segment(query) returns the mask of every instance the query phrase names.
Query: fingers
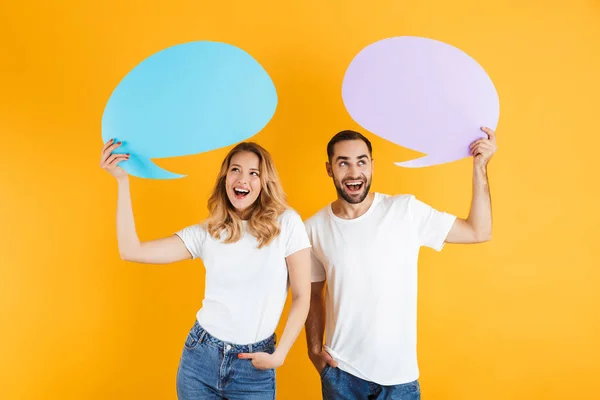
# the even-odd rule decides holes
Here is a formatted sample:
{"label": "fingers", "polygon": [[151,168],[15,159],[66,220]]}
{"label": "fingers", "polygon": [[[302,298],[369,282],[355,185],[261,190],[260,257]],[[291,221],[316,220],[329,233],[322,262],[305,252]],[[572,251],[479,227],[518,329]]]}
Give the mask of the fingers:
{"label": "fingers", "polygon": [[106,166],[107,169],[111,169],[117,166],[119,162],[126,161],[130,158],[128,157],[118,157]]}
{"label": "fingers", "polygon": [[493,135],[488,138],[489,139],[483,138],[479,139],[471,143],[469,147],[472,148],[477,145],[480,144],[488,143],[490,144],[494,144],[494,137]]}
{"label": "fingers", "polygon": [[102,162],[106,161],[108,157],[112,154],[113,151],[122,145],[122,142],[117,142],[115,143],[114,144],[112,140],[108,142],[107,143],[103,148],[101,156],[101,162]]}
{"label": "fingers", "polygon": [[496,149],[496,145],[492,143],[492,142],[488,140],[484,140],[484,141],[477,143],[476,143],[471,147],[474,148],[479,148]]}
{"label": "fingers", "polygon": [[103,155],[107,153],[109,153],[117,147],[121,145],[121,142],[115,142],[114,139],[111,139],[104,145],[101,152]]}
{"label": "fingers", "polygon": [[481,130],[487,134],[490,140],[494,140],[495,138],[495,131],[491,129],[486,127],[482,127]]}
{"label": "fingers", "polygon": [[478,144],[471,149],[471,154],[474,156],[481,154],[486,150],[486,148],[484,144]]}
{"label": "fingers", "polygon": [[111,154],[102,164],[101,162],[101,167],[104,168],[109,168],[115,165],[119,162],[121,161],[128,160],[130,156],[129,154]]}
{"label": "fingers", "polygon": [[475,156],[479,154],[490,154],[490,155],[494,153],[496,149],[495,146],[489,143],[481,143],[474,146],[473,147],[470,151],[471,155]]}
{"label": "fingers", "polygon": [[471,143],[469,147],[472,149],[475,146],[486,142],[490,139],[479,139],[475,141],[476,142]]}
{"label": "fingers", "polygon": [[332,358],[330,354],[324,351],[323,353],[323,357],[325,360],[327,364],[334,368],[337,368],[338,363]]}
{"label": "fingers", "polygon": [[110,165],[112,163],[115,161],[119,160],[120,161],[124,160],[129,159],[129,155],[127,154],[112,154],[107,160],[106,164]]}
{"label": "fingers", "polygon": [[103,153],[108,147],[114,143],[114,139],[111,139],[105,143],[103,147],[101,152]]}
{"label": "fingers", "polygon": [[252,360],[252,364],[256,369],[261,370],[266,370],[270,368],[268,366],[264,366],[255,364],[254,360],[253,362]]}
{"label": "fingers", "polygon": [[471,149],[471,153],[475,148],[484,148],[495,149],[496,144],[489,139],[479,139],[470,144],[469,148]]}
{"label": "fingers", "polygon": [[264,360],[260,360],[260,357],[265,354],[263,353],[242,353],[238,354],[238,359],[244,359],[251,360],[252,365],[257,369],[261,370],[265,369],[269,369],[269,368],[266,364],[265,366]]}

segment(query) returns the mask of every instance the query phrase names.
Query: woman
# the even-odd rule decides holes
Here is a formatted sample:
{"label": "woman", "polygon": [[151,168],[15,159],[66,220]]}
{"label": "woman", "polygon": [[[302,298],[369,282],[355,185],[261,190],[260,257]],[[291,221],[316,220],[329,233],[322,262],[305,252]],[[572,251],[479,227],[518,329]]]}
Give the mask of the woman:
{"label": "woman", "polygon": [[[301,219],[295,211],[289,209],[271,157],[267,151],[255,143],[241,143],[230,151],[223,162],[212,194],[208,202],[209,216],[203,223],[190,226],[166,238],[141,243],[136,232],[130,197],[128,174],[117,164],[130,156],[126,154],[112,154],[121,144],[111,140],[103,147],[101,166],[118,180],[117,230],[118,245],[122,259],[133,262],[163,264],[193,258],[202,258],[206,269],[205,298],[184,345],[177,376],[177,391],[180,399],[234,399],[258,400],[275,398],[275,369],[281,365],[302,328],[308,313],[310,298],[310,243]],[[276,348],[274,333],[287,297],[288,279],[292,294],[292,304],[282,337]]]}

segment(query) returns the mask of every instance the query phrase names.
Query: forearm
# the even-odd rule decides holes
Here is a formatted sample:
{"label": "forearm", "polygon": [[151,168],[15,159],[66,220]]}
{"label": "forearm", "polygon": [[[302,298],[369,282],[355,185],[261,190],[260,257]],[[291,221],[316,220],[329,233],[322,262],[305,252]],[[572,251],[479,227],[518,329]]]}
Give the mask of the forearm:
{"label": "forearm", "polygon": [[291,348],[301,331],[309,311],[310,303],[310,296],[307,294],[303,294],[292,298],[292,302],[285,327],[281,338],[279,341],[275,354],[283,360],[285,359]]}
{"label": "forearm", "polygon": [[485,241],[490,239],[492,234],[492,221],[491,198],[487,170],[487,166],[474,165],[473,176],[473,194],[470,212],[467,221],[473,230],[476,241]]}
{"label": "forearm", "polygon": [[117,236],[119,252],[122,259],[131,259],[141,247],[140,241],[137,235],[134,219],[131,201],[129,180],[128,176],[118,180],[117,222],[116,220],[117,230]]}
{"label": "forearm", "polygon": [[310,308],[305,326],[306,334],[307,346],[309,354],[317,354],[321,352],[323,344],[325,325],[325,308],[324,299],[321,293],[311,296]]}

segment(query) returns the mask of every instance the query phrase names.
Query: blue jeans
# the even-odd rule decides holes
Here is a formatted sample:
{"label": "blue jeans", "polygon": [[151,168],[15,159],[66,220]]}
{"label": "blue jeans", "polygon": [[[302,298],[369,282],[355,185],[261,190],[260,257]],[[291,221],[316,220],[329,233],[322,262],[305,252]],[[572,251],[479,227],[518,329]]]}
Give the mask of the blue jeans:
{"label": "blue jeans", "polygon": [[252,365],[251,360],[238,358],[238,353],[266,352],[272,354],[275,350],[275,335],[258,343],[247,345],[240,345],[224,342],[212,336],[196,322],[190,331],[184,345],[177,375],[177,393],[180,400],[218,399],[239,400],[275,400],[275,370],[259,370]]}
{"label": "blue jeans", "polygon": [[322,394],[324,400],[356,400],[360,399],[379,400],[420,400],[420,387],[418,381],[414,381],[409,383],[389,386],[381,385],[361,379],[337,368],[326,365],[324,369],[320,373],[322,385]]}

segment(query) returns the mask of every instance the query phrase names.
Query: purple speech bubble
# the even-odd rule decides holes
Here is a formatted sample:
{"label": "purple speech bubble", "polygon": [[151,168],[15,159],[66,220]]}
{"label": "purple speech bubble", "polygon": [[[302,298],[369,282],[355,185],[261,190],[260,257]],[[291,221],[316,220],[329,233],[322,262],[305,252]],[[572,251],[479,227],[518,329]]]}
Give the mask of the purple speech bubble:
{"label": "purple speech bubble", "polygon": [[345,74],[342,90],[344,104],[351,117],[364,128],[396,144],[427,154],[421,158],[394,164],[406,167],[424,167],[454,161],[470,156],[469,146],[473,141],[487,136],[479,129],[484,126],[496,130],[499,116],[499,99],[493,83],[483,68],[472,58],[457,48],[439,41],[424,38],[403,36],[385,39],[369,45],[354,58]]}

